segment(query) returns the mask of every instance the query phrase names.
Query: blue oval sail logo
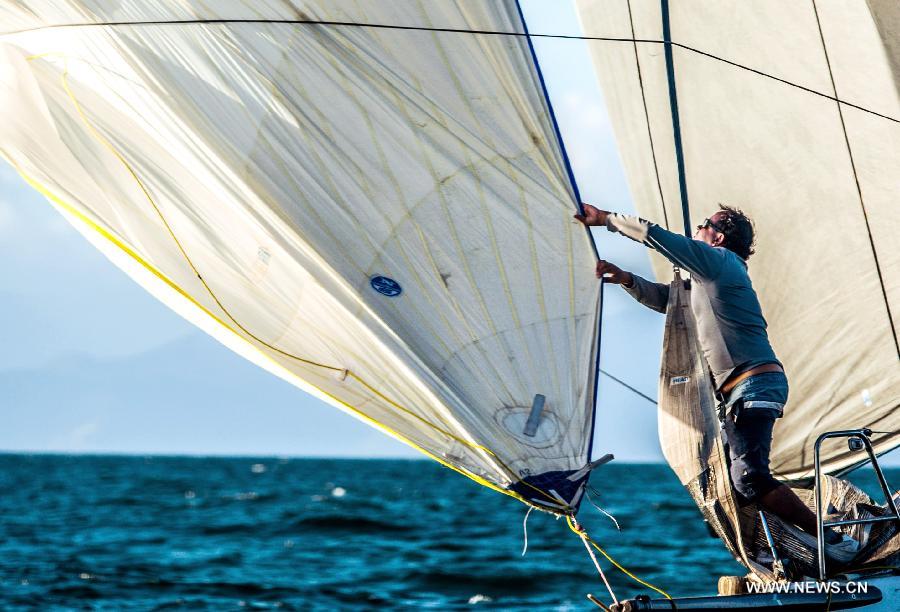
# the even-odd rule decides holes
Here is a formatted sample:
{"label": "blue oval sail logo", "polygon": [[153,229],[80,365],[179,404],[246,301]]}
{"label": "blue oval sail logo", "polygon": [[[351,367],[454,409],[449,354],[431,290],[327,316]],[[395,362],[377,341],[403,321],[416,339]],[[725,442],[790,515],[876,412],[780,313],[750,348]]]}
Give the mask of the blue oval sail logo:
{"label": "blue oval sail logo", "polygon": [[370,285],[374,290],[383,295],[390,297],[396,297],[402,293],[402,288],[399,283],[389,277],[381,276],[375,276],[370,279]]}

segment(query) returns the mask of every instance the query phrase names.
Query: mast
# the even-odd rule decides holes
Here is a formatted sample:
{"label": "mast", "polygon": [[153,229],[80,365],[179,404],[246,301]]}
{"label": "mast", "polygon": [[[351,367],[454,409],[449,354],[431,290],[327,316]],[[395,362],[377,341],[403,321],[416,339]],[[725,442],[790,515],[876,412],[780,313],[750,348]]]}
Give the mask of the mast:
{"label": "mast", "polygon": [[685,235],[689,237],[692,235],[688,196],[685,172],[685,168],[679,116],[671,37],[669,5],[668,0],[661,0],[662,23],[668,90],[672,121],[673,135],[679,182],[679,186]]}

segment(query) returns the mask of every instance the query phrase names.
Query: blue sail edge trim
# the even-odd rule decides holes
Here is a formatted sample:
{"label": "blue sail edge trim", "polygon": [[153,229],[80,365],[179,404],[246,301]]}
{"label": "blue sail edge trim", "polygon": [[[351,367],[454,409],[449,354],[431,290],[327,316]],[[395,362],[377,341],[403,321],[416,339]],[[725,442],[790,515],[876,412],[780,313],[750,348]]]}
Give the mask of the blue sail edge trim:
{"label": "blue sail edge trim", "polygon": [[[520,2],[515,0],[516,6],[520,20],[548,110],[551,121],[563,159],[564,164],[576,201],[579,214],[584,212],[580,193],[549,95],[541,68],[537,57]],[[590,438],[587,454],[587,462],[592,461],[594,432],[596,421],[600,356],[600,340],[602,329],[603,282],[601,282],[598,310],[597,351],[594,366],[594,372],[595,382],[593,391],[591,420],[590,425]],[[589,227],[585,227],[595,258],[600,259],[597,246]]]}
{"label": "blue sail edge trim", "polygon": [[[562,156],[564,165],[576,200],[576,205],[580,214],[584,212],[580,193],[560,129],[546,85],[542,70],[540,66],[529,30],[519,0],[515,0],[516,6],[523,30],[538,78],[543,96],[548,109],[548,113],[553,127]],[[589,228],[586,228],[595,255],[599,259],[597,247]]]}

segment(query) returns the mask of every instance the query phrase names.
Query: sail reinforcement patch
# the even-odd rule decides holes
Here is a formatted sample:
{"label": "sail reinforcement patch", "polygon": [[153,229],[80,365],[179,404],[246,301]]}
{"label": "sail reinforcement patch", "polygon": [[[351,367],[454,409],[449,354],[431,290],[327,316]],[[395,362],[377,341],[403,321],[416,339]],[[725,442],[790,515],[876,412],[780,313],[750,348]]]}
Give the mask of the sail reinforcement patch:
{"label": "sail reinforcement patch", "polygon": [[541,394],[535,394],[529,416],[524,427],[523,434],[530,437],[534,437],[540,422],[541,415],[543,411],[545,403],[545,396]]}

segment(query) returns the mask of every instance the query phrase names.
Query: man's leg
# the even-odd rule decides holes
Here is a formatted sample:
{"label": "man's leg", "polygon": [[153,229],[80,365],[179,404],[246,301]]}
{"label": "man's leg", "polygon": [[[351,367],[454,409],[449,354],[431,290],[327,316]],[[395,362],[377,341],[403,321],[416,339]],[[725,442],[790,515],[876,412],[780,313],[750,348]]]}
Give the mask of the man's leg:
{"label": "man's leg", "polygon": [[[774,479],[769,470],[769,453],[775,416],[764,413],[754,413],[745,410],[739,417],[736,424],[730,414],[725,427],[731,463],[730,472],[733,484],[737,492],[748,502],[755,502],[787,523],[794,524],[813,537],[817,537],[817,521],[815,515],[790,488]],[[826,544],[841,542],[842,536],[828,527],[825,531]]]}
{"label": "man's leg", "polygon": [[[786,522],[793,523],[805,532],[817,538],[817,522],[815,514],[808,508],[790,488],[780,482],[777,487],[760,497],[757,501],[762,507]],[[842,541],[841,535],[829,528],[825,528],[825,543],[832,544]]]}

